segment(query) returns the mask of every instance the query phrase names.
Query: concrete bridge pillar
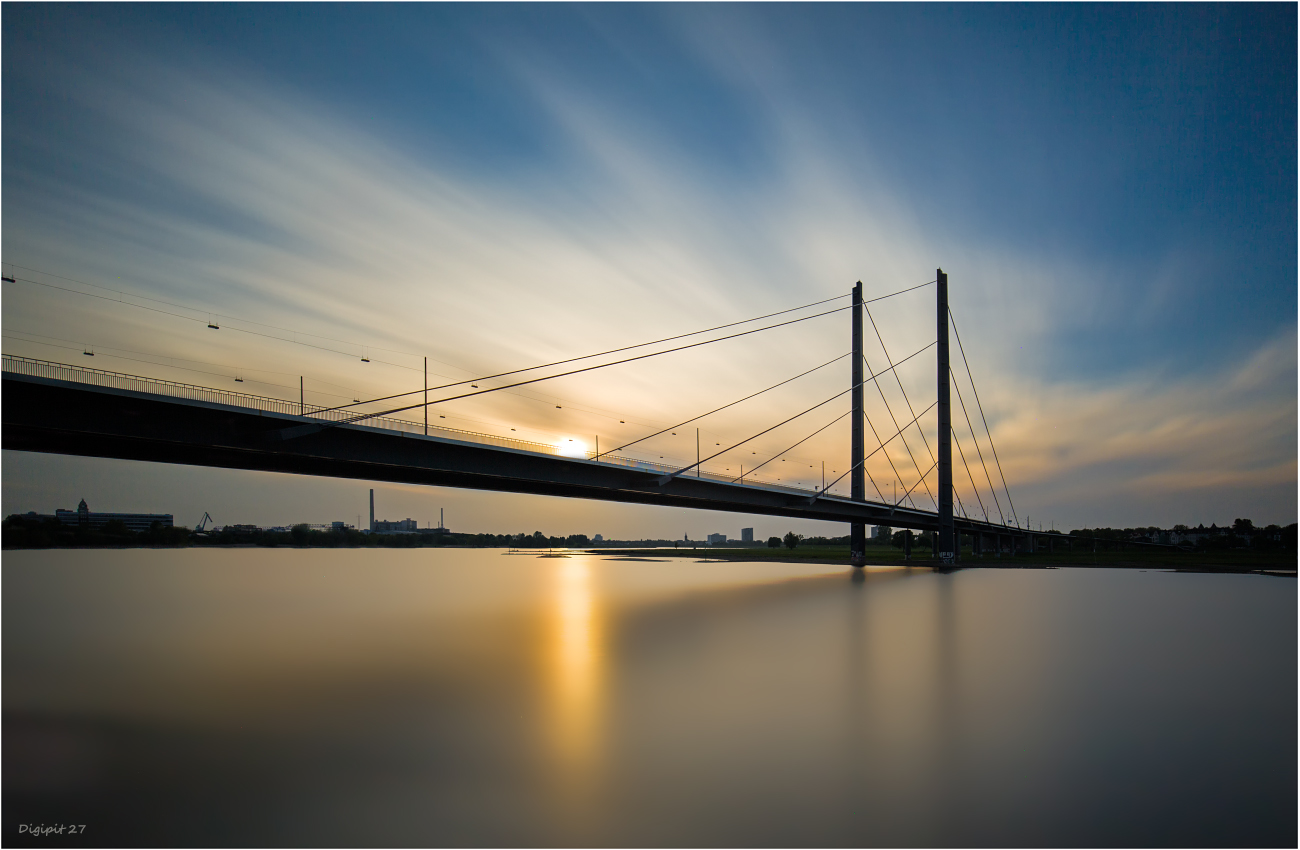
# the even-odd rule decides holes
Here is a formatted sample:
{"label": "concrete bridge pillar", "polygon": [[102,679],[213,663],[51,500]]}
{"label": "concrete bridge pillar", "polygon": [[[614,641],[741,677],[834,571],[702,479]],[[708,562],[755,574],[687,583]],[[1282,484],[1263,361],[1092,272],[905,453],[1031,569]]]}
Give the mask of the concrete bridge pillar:
{"label": "concrete bridge pillar", "polygon": [[912,532],[910,529],[905,531],[904,538],[904,556],[905,560],[910,560],[911,556],[912,542]]}
{"label": "concrete bridge pillar", "polygon": [[1054,544],[1053,535],[1047,535],[1047,550],[1049,555],[1054,553]]}

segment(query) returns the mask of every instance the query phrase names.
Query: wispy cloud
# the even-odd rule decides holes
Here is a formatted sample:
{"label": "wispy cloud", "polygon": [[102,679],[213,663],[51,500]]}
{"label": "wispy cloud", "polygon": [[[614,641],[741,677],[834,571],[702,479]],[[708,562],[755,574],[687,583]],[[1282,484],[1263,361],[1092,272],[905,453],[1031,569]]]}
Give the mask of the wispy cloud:
{"label": "wispy cloud", "polygon": [[[431,356],[434,373],[456,378],[624,345],[844,293],[859,278],[876,294],[927,281],[940,263],[953,275],[953,299],[1007,476],[1020,505],[1044,504],[1062,517],[1091,514],[1117,490],[1161,507],[1130,521],[1178,521],[1192,506],[1184,494],[1215,487],[1253,488],[1269,494],[1260,518],[1283,520],[1295,513],[1295,328],[1212,377],[1169,377],[1162,364],[1135,364],[1101,379],[1054,381],[1041,368],[1060,338],[1097,320],[1095,281],[1108,279],[1106,269],[1064,266],[1020,245],[963,243],[943,222],[921,221],[888,177],[888,167],[839,133],[844,126],[801,107],[774,60],[740,40],[716,51],[715,73],[749,105],[770,171],[748,184],[713,176],[703,161],[597,94],[539,66],[517,66],[521,84],[566,143],[563,160],[506,179],[468,173],[355,126],[327,106],[223,68],[202,75],[144,61],[118,63],[112,76],[74,72],[55,81],[93,136],[24,139],[45,155],[14,157],[15,189],[6,192],[5,259],[161,296],[234,315],[401,352],[398,370],[253,337],[234,337],[29,289],[6,289],[5,327],[276,371],[377,395],[411,387],[420,354]],[[530,389],[525,396],[492,396],[443,410],[464,422],[540,435],[596,434],[615,443],[639,427],[686,418],[848,350],[847,318],[829,318],[793,329]],[[844,388],[848,367],[705,426],[718,440],[741,437]],[[875,312],[895,360],[934,339],[933,296],[926,291]],[[845,455],[844,434],[832,429],[791,457],[803,466]],[[934,398],[932,360],[902,373],[920,408]],[[645,449],[693,461],[694,447],[662,438]],[[775,452],[821,423],[766,438],[755,451]],[[1147,309],[1158,310],[1169,293],[1157,286],[1149,290]],[[6,350],[42,351],[6,340]]]}

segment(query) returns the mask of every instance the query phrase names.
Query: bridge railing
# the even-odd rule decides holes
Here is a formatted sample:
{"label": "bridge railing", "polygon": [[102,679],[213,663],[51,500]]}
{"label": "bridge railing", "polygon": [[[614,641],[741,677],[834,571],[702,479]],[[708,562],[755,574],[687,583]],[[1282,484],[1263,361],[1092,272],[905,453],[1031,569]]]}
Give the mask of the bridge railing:
{"label": "bridge railing", "polygon": [[[273,413],[308,417],[337,422],[352,420],[359,414],[355,409],[338,410],[317,405],[142,376],[7,354],[2,354],[3,371],[29,376],[189,400],[220,404]],[[637,470],[661,474],[673,473],[680,467],[629,457],[589,451],[576,455],[549,444],[456,429],[429,424],[428,435],[551,455],[578,457]],[[360,420],[357,424],[417,434],[424,434],[425,423],[386,416],[377,416]],[[745,482],[810,494],[815,490],[746,475]],[[693,471],[687,475],[720,482],[734,482],[735,476],[701,471],[698,475]]]}

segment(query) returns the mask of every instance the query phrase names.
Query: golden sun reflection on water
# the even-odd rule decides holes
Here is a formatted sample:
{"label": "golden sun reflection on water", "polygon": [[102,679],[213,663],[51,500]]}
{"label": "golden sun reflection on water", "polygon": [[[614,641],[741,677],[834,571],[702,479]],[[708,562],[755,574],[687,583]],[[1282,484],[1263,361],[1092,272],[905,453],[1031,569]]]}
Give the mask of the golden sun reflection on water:
{"label": "golden sun reflection on water", "polygon": [[589,558],[579,556],[566,559],[555,567],[547,670],[550,699],[550,738],[556,764],[567,787],[576,792],[587,786],[600,751],[603,689],[603,638],[601,610],[593,584],[592,564]]}

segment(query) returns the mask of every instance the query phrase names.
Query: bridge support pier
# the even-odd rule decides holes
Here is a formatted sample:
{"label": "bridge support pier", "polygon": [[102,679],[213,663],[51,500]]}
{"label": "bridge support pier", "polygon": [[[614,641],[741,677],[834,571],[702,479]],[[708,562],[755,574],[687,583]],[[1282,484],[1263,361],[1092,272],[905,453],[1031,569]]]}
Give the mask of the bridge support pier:
{"label": "bridge support pier", "polygon": [[1047,539],[1047,551],[1049,555],[1054,553],[1054,543],[1053,536],[1049,535],[1046,539]]}
{"label": "bridge support pier", "polygon": [[913,532],[909,529],[904,533],[904,559],[910,562],[911,556]]}

